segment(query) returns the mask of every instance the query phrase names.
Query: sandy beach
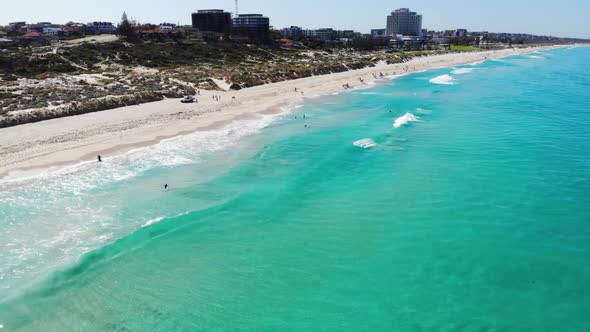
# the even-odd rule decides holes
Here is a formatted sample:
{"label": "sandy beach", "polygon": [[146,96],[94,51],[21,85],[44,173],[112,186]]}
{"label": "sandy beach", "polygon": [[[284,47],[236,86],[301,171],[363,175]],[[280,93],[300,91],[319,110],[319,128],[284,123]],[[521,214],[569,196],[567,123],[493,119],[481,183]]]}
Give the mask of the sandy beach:
{"label": "sandy beach", "polygon": [[507,50],[447,54],[415,58],[405,63],[389,65],[382,63],[374,67],[327,75],[306,78],[258,86],[238,91],[202,91],[196,104],[181,104],[177,98],[121,108],[0,129],[0,179],[5,181],[31,173],[39,172],[51,166],[67,165],[94,159],[99,154],[107,157],[125,152],[138,147],[152,145],[164,139],[199,131],[222,127],[236,119],[251,117],[257,113],[279,112],[282,106],[302,101],[306,98],[344,91],[343,85],[348,84],[352,89],[372,86],[373,82],[382,73],[387,76],[397,75],[443,67],[447,67],[477,62],[487,59],[533,52],[544,48],[505,49]]}

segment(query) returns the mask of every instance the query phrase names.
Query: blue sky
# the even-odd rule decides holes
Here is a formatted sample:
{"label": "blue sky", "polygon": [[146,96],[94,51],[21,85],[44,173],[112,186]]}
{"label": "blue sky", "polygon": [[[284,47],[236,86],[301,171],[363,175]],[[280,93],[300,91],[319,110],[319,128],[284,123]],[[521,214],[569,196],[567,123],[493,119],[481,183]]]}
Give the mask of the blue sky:
{"label": "blue sky", "polygon": [[[514,32],[590,38],[590,23],[588,23],[590,12],[590,0],[563,0],[559,1],[539,0],[497,0],[491,1],[469,0],[307,0],[287,1],[283,0],[240,0],[240,13],[262,13],[270,17],[272,25],[278,28],[294,25],[310,28],[331,27],[341,29],[352,29],[366,33],[372,28],[384,28],[387,14],[395,8],[408,7],[423,14],[423,27],[438,30],[466,28],[472,31]],[[159,23],[163,21],[186,24],[190,23],[190,14],[193,10],[207,8],[219,8],[233,11],[234,0],[167,0],[163,1],[143,0],[96,0],[88,1],[54,0],[49,1],[43,0],[14,1],[2,0],[0,7],[0,24],[6,24],[11,21],[24,20],[29,22],[46,21],[64,23],[70,20],[84,22],[96,20],[118,21],[124,9],[132,17],[142,22]]]}

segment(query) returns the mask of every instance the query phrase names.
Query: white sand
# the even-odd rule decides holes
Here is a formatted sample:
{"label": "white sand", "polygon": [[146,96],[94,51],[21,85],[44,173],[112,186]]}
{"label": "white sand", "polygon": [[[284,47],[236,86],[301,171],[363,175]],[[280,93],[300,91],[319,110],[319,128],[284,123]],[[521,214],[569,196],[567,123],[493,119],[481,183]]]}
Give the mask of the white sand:
{"label": "white sand", "polygon": [[[236,91],[219,92],[215,91],[201,91],[203,95],[198,97],[198,104],[182,104],[176,99],[156,102],[46,121],[0,129],[0,178],[26,171],[30,172],[51,166],[72,164],[81,161],[95,159],[98,154],[107,156],[127,151],[137,147],[155,144],[163,139],[202,130],[223,126],[237,117],[259,112],[271,112],[288,103],[306,97],[328,94],[343,91],[343,85],[348,83],[353,88],[361,86],[360,77],[367,83],[374,80],[373,74],[383,73],[390,75],[477,62],[490,58],[497,58],[517,54],[529,53],[540,49],[526,48],[470,53],[448,54],[416,58],[406,63],[391,65],[381,64],[375,67],[345,72],[269,84]],[[213,100],[213,94],[222,97],[220,102]]]}

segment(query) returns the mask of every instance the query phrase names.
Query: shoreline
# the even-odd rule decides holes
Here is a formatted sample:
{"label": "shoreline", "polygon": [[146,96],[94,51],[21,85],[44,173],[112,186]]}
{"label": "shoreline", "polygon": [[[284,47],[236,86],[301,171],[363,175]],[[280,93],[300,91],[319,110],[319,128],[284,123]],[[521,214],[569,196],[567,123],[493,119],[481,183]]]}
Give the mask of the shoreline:
{"label": "shoreline", "polygon": [[[372,67],[273,83],[235,91],[202,91],[197,104],[182,104],[176,99],[170,99],[98,112],[59,118],[0,129],[0,149],[3,153],[0,159],[0,183],[35,176],[54,169],[94,160],[98,154],[105,156],[120,155],[135,149],[154,145],[164,140],[197,132],[222,128],[234,121],[259,115],[282,113],[280,109],[320,96],[340,93],[361,88],[370,88],[400,76],[412,73],[475,63],[492,59],[563,47],[559,46],[537,47],[436,55],[412,58],[409,62],[389,65],[382,63]],[[222,99],[216,102],[212,96],[218,96]],[[344,89],[343,84],[349,84],[350,89]],[[386,77],[378,77],[381,72]]]}

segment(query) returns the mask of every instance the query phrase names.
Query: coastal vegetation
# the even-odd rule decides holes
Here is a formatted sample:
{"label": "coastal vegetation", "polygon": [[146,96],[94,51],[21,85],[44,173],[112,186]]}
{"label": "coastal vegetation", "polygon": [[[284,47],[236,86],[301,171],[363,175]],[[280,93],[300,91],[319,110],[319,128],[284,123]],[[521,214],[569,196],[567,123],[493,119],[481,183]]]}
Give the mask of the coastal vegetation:
{"label": "coastal vegetation", "polygon": [[[381,61],[393,63],[403,61],[407,57],[381,52],[358,51],[346,49],[314,49],[308,48],[294,49],[237,43],[207,43],[187,40],[177,41],[129,43],[125,40],[105,43],[93,43],[89,42],[56,48],[48,47],[29,47],[13,49],[0,55],[0,127],[49,118],[97,111],[167,98],[177,98],[187,94],[194,94],[196,89],[221,90],[227,86],[235,90],[274,82],[370,67]],[[25,112],[26,116],[15,114],[21,110],[36,110],[32,112]],[[220,80],[227,83],[220,87],[214,82]]]}
{"label": "coastal vegetation", "polygon": [[451,45],[450,48],[451,51],[462,52],[466,52],[477,51],[482,50],[478,47],[465,45]]}
{"label": "coastal vegetation", "polygon": [[[299,47],[266,46],[236,42],[206,42],[191,39],[129,42],[131,37],[126,37],[110,42],[86,42],[56,46],[10,48],[0,54],[0,127],[57,117],[98,111],[168,98],[179,98],[185,95],[194,94],[197,89],[210,90],[236,90],[269,83],[370,67],[382,62],[391,64],[404,62],[414,57],[427,56],[441,51],[422,50],[401,52],[391,52],[384,50],[366,50],[340,47],[328,48],[315,45],[303,45]],[[463,46],[451,48],[451,51],[474,51],[478,48]]]}

